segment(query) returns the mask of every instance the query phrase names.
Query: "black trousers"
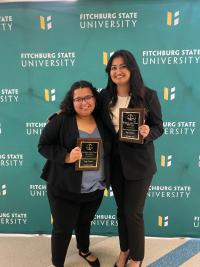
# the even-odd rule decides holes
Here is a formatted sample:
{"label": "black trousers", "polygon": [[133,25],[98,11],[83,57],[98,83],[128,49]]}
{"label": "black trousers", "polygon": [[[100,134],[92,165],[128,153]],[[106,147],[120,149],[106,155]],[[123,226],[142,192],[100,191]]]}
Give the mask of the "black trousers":
{"label": "black trousers", "polygon": [[130,256],[133,260],[138,261],[142,261],[144,257],[144,226],[143,213],[146,196],[152,179],[132,180],[134,181],[126,180],[122,171],[122,167],[120,159],[120,156],[115,153],[114,161],[112,165],[112,171],[111,184],[117,206],[118,230],[119,234],[119,238],[121,251],[125,251],[130,250]]}
{"label": "black trousers", "polygon": [[94,192],[86,194],[67,194],[66,197],[60,196],[56,194],[53,188],[49,185],[47,185],[47,192],[50,208],[52,214],[53,220],[53,227],[52,232],[51,241],[52,263],[56,266],[64,266],[64,262],[72,235],[74,229],[75,233],[77,242],[77,248],[83,252],[83,253],[87,253],[89,250],[89,240],[91,221],[93,220],[96,213],[101,203],[103,196],[103,190],[98,190]]}

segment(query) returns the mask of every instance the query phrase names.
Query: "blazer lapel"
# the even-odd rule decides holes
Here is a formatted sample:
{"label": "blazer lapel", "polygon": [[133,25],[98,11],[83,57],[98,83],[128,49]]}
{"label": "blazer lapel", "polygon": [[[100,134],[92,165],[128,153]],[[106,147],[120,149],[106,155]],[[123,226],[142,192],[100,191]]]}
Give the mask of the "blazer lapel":
{"label": "blazer lapel", "polygon": [[77,138],[79,138],[79,134],[77,125],[76,121],[76,117],[74,115],[72,116],[66,116],[65,119],[65,129],[63,138],[64,140],[65,145],[68,147],[74,148],[77,144]]}
{"label": "blazer lapel", "polygon": [[105,124],[112,132],[113,133],[115,134],[116,133],[115,130],[114,126],[111,119],[108,107],[108,103],[106,103],[103,107],[102,111],[101,109],[101,114],[103,121]]}

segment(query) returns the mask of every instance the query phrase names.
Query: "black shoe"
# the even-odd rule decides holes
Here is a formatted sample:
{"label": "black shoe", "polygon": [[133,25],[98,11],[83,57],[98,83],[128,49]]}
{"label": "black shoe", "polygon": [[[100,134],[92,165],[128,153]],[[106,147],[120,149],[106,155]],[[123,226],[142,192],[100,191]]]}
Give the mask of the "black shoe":
{"label": "black shoe", "polygon": [[95,267],[100,267],[100,263],[97,257],[95,261],[91,261],[86,258],[93,253],[89,252],[86,254],[82,254],[82,253],[79,249],[79,254],[83,259],[87,261],[90,266]]}
{"label": "black shoe", "polygon": [[[126,265],[129,259],[129,257],[127,257],[124,267],[126,267]],[[118,267],[116,262],[114,266],[114,267]]]}
{"label": "black shoe", "polygon": [[[126,267],[126,266],[128,262],[128,260],[132,259],[130,258],[130,254],[129,253],[126,259],[124,267]],[[116,262],[114,266],[114,267],[118,267]]]}
{"label": "black shoe", "polygon": [[47,267],[54,267],[52,266],[57,267],[64,267],[64,265],[51,265]]}
{"label": "black shoe", "polygon": [[[125,267],[126,267],[126,265],[128,261],[127,259],[124,266]],[[114,267],[118,267],[116,262],[114,266]]]}

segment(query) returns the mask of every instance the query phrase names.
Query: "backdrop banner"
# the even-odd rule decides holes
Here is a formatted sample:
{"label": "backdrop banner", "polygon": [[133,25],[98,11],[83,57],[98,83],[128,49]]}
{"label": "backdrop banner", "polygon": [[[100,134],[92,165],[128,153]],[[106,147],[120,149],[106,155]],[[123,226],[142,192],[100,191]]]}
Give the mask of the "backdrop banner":
{"label": "backdrop banner", "polygon": [[[199,128],[200,100],[200,37],[199,33],[200,13],[200,0],[169,1],[143,0],[127,1],[81,0],[76,2],[60,2],[0,3],[0,10],[0,198],[0,233],[50,233],[52,227],[51,216],[48,204],[45,182],[39,178],[45,159],[36,151],[39,137],[49,115],[59,110],[59,105],[72,83],[82,79],[91,81],[99,91],[104,88],[107,82],[105,67],[111,54],[118,49],[128,49],[135,55],[147,86],[157,91],[162,106],[164,125],[164,135],[155,144],[158,170],[149,189],[145,210],[146,236],[169,237],[181,236],[200,237],[200,134]],[[105,235],[117,235],[117,227],[116,208],[112,190],[106,191],[103,202],[92,223],[92,234]]]}

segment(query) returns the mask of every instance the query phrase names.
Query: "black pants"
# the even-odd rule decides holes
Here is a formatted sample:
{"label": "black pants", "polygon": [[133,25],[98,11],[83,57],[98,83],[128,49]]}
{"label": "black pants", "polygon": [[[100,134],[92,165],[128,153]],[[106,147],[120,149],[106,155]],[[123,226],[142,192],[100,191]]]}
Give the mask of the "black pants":
{"label": "black pants", "polygon": [[77,248],[84,253],[89,252],[89,242],[90,228],[91,222],[94,218],[95,214],[100,206],[103,196],[103,190],[98,190],[94,192],[86,194],[68,194],[68,199],[62,196],[60,197],[54,193],[53,188],[49,185],[47,185],[47,193],[51,211],[53,219],[53,226],[51,240],[52,262],[55,266],[64,266],[64,263],[68,248],[72,235],[73,229],[75,232],[77,243]]}
{"label": "black pants", "polygon": [[115,154],[115,160],[112,166],[112,172],[111,183],[117,207],[118,228],[119,234],[119,238],[121,251],[125,251],[130,250],[130,256],[133,260],[138,261],[142,261],[144,257],[144,226],[143,213],[145,201],[148,189],[150,185],[152,179],[135,180],[131,181],[130,180],[126,180],[122,172],[122,168],[121,164],[120,157]]}

